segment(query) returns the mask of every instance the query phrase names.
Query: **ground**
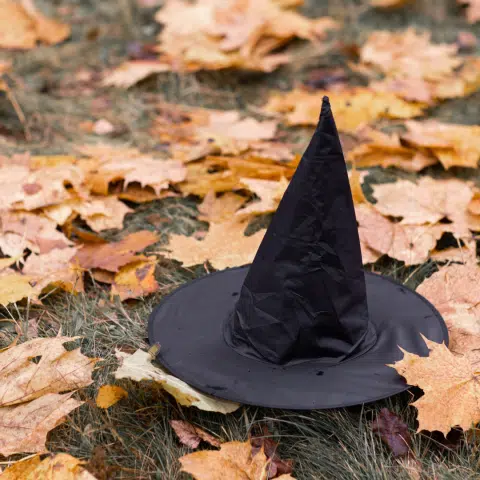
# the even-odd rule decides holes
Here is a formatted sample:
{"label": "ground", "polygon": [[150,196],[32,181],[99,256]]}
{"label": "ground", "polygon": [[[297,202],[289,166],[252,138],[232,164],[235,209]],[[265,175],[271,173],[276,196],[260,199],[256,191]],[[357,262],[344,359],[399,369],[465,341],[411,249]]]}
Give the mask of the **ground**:
{"label": "ground", "polygon": [[[203,266],[186,270],[178,262],[163,260],[155,273],[161,286],[158,293],[136,302],[110,303],[107,292],[91,286],[84,295],[55,294],[45,299],[38,335],[55,335],[60,327],[65,335],[82,336],[82,349],[86,354],[107,359],[95,375],[95,384],[78,395],[87,402],[49,435],[48,447],[55,452],[63,451],[84,459],[103,451],[107,463],[113,467],[105,478],[172,479],[188,478],[180,473],[177,458],[189,450],[179,444],[169,424],[169,419],[186,419],[227,440],[244,440],[254,423],[265,422],[280,445],[280,456],[295,460],[295,476],[300,479],[408,479],[408,475],[370,430],[369,422],[382,407],[387,407],[407,420],[413,432],[415,428],[415,410],[407,405],[418,392],[402,394],[383,402],[337,411],[297,412],[245,407],[228,416],[180,407],[159,388],[124,382],[130,396],[108,411],[97,409],[92,401],[100,384],[112,383],[112,372],[116,365],[114,350],[120,346],[125,352],[147,347],[146,328],[149,313],[162,297],[184,282],[208,273]],[[77,125],[96,116],[121,123],[121,131],[113,141],[147,150],[157,149],[157,141],[148,134],[148,127],[154,115],[154,105],[160,99],[193,105],[251,110],[264,102],[266,92],[274,88],[288,90],[316,67],[335,66],[343,60],[336,54],[320,56],[303,44],[295,44],[296,59],[293,64],[269,75],[228,72],[180,75],[163,73],[128,90],[105,88],[89,81],[83,86],[76,76],[82,70],[96,74],[120,63],[129,49],[139,42],[153,42],[160,27],[153,21],[154,8],[139,8],[134,0],[79,0],[59,1],[38,3],[48,12],[52,5],[72,6],[73,33],[70,41],[55,47],[41,47],[22,53],[1,55],[14,61],[13,90],[26,120],[20,121],[5,97],[0,97],[0,146],[3,152],[72,153],[74,147],[95,140],[94,136],[82,132]],[[454,42],[460,29],[480,33],[480,27],[468,26],[455,0],[417,1],[409,8],[394,12],[379,12],[368,8],[367,2],[358,0],[309,0],[304,8],[306,14],[312,16],[328,14],[343,22],[345,27],[335,38],[346,44],[363,41],[372,29],[399,29],[412,25],[431,30],[434,40]],[[414,436],[414,450],[422,465],[424,478],[461,480],[478,478],[480,466],[479,443],[463,441],[455,448],[436,435],[418,434]],[[140,206],[126,221],[126,231],[158,230],[145,219],[153,212],[168,219],[159,230],[164,242],[172,232],[189,234],[208,225],[195,220],[198,199],[164,199]],[[465,99],[449,101],[429,110],[428,115],[446,121],[471,124],[478,123],[480,112],[480,92]],[[376,264],[374,268],[414,288],[437,268],[432,262],[412,268],[404,268],[401,262],[387,260]],[[25,332],[29,318],[41,313],[20,305],[3,313],[19,319]],[[413,174],[377,169],[368,181],[382,182],[400,178],[413,178]],[[312,130],[296,128],[287,134],[302,148]],[[432,167],[427,173],[435,175],[476,177],[459,169],[446,173]],[[109,231],[104,234],[110,239],[122,236],[124,232]]]}

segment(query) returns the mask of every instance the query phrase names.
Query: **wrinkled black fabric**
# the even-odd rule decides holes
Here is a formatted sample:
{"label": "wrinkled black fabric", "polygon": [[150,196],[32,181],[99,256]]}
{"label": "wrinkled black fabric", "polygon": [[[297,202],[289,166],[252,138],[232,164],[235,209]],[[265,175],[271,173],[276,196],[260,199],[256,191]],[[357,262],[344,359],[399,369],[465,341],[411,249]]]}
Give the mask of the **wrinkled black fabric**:
{"label": "wrinkled black fabric", "polygon": [[282,365],[322,358],[333,363],[340,361],[352,354],[357,355],[371,347],[375,341],[375,332],[369,321],[365,281],[357,226],[348,176],[340,142],[328,99],[324,97],[319,123],[311,141],[301,160],[266,233],[243,285],[234,312],[225,323],[225,340],[241,354],[258,358]]}

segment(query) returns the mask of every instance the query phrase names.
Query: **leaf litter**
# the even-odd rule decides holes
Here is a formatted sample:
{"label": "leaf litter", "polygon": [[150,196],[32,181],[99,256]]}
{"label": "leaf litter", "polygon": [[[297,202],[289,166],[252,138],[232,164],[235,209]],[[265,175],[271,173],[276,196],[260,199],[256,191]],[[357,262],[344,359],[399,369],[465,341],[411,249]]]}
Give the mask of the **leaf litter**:
{"label": "leaf litter", "polygon": [[[347,60],[338,81],[323,81],[321,68],[314,82],[293,85],[291,91],[272,92],[261,109],[247,107],[245,111],[209,109],[156,101],[150,133],[158,144],[155,153],[116,143],[76,145],[72,155],[15,155],[0,158],[0,304],[6,307],[23,299],[39,304],[43,295],[61,289],[76,295],[90,292],[88,274],[108,288],[112,302],[142,298],[159,290],[158,266],[165,258],[178,260],[187,268],[208,263],[216,270],[250,263],[265,231],[244,235],[249,222],[256,217],[274,212],[298,162],[297,145],[285,143],[285,127],[315,125],[321,96],[328,94],[334,107],[339,129],[355,140],[347,158],[355,168],[350,172],[364,263],[374,263],[385,255],[410,267],[435,262],[439,268],[417,290],[433,303],[446,320],[451,340],[448,348],[426,340],[430,353],[426,358],[407,353],[394,366],[409,384],[419,386],[425,393],[416,403],[420,430],[437,430],[446,435],[452,428],[472,429],[480,422],[478,380],[480,326],[476,294],[479,274],[475,251],[475,232],[480,231],[479,187],[457,175],[458,167],[476,171],[480,154],[478,126],[427,119],[431,107],[446,100],[468,96],[480,88],[480,64],[473,41],[464,36],[453,43],[434,43],[429,33],[410,28],[402,31],[373,31],[357,49],[357,63]],[[164,26],[149,59],[127,61],[110,73],[101,73],[105,86],[130,87],[152,73],[209,70],[256,70],[266,74],[295,59],[289,52],[296,38],[311,46],[319,58],[335,44],[326,44],[327,35],[342,27],[330,18],[308,18],[299,13],[302,0],[229,1],[205,0],[170,0],[157,11],[156,21]],[[11,366],[0,368],[5,392],[0,397],[0,454],[45,452],[47,434],[83,403],[71,395],[91,383],[96,360],[62,346],[71,337],[33,339],[0,352]],[[291,464],[278,458],[276,443],[265,435],[244,442],[223,443],[189,422],[174,420],[180,441],[195,449],[205,440],[221,450],[196,452],[179,459],[184,469],[199,479],[223,478],[224,471],[246,478],[291,478]],[[207,231],[188,236],[172,233],[159,252],[150,249],[161,237],[144,229],[105,241],[102,231],[123,230],[127,216],[136,214],[137,204],[193,195],[199,203],[197,219],[209,223]],[[47,17],[30,1],[0,1],[10,13],[8,26],[0,37],[0,48],[33,49],[38,44],[56,44],[70,36],[70,26]],[[240,406],[204,395],[152,364],[150,355],[140,349],[133,354],[119,353],[118,378],[158,382],[180,405],[228,414]],[[42,460],[37,456],[6,469],[7,478],[46,478],[54,470],[74,478],[93,478],[76,458],[58,453]],[[381,412],[373,427],[396,455],[409,457],[410,438],[407,426],[390,412]],[[121,386],[103,384],[95,402],[106,410],[127,393]],[[398,179],[392,183],[363,183],[364,176],[377,166],[390,170]],[[90,123],[104,139],[113,135],[116,123],[103,113]],[[11,64],[0,63],[0,89],[10,101]],[[395,172],[435,172],[438,167],[448,172],[438,179],[422,174],[413,182]],[[370,1],[374,8],[408,8],[405,1]],[[457,246],[439,249],[445,234],[454,234]],[[475,1],[465,2],[468,22],[475,23]],[[366,76],[361,86],[352,81],[352,73]],[[153,224],[162,233],[167,221]]]}

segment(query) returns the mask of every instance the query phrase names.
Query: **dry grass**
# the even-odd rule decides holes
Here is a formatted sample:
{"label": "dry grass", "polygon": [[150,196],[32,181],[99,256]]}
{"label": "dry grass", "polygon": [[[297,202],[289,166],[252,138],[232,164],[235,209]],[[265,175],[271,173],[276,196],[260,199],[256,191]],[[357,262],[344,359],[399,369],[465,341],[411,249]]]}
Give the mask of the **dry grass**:
{"label": "dry grass", "polygon": [[[107,411],[98,410],[92,401],[99,386],[113,381],[112,373],[116,365],[114,354],[116,347],[128,352],[147,347],[146,330],[148,315],[161,298],[183,282],[208,273],[203,266],[185,270],[176,262],[163,260],[157,270],[160,292],[141,301],[123,304],[109,302],[107,293],[91,282],[85,294],[76,297],[56,292],[47,297],[42,308],[29,305],[15,306],[3,311],[4,318],[14,318],[27,333],[29,319],[39,318],[39,336],[54,336],[60,328],[65,335],[81,335],[83,351],[89,355],[106,359],[97,372],[94,385],[78,395],[87,402],[49,435],[48,445],[52,451],[65,451],[78,457],[89,458],[97,446],[104,450],[107,463],[113,467],[105,478],[170,479],[186,478],[179,471],[178,457],[187,452],[177,441],[168,421],[172,419],[187,419],[226,440],[245,440],[252,425],[266,422],[275,438],[280,441],[280,454],[295,459],[295,476],[301,479],[409,479],[409,475],[371,433],[369,422],[381,407],[386,406],[407,419],[411,429],[415,428],[414,410],[408,406],[410,394],[404,394],[376,404],[343,410],[302,413],[246,407],[228,417],[180,407],[159,389],[148,385],[121,383],[129,391],[129,397]],[[77,124],[96,116],[91,110],[100,99],[107,108],[100,111],[102,117],[115,119],[123,124],[122,133],[111,141],[147,149],[156,148],[156,141],[148,135],[148,125],[154,114],[153,106],[159,99],[205,106],[245,109],[262,103],[268,90],[273,88],[288,89],[315,67],[338,65],[343,59],[334,53],[318,58],[303,45],[292,46],[298,53],[295,64],[268,76],[227,72],[186,75],[165,74],[146,81],[127,92],[102,88],[94,83],[77,92],[74,77],[81,69],[100,71],[121,61],[131,41],[151,41],[159,27],[153,23],[153,10],[140,10],[133,0],[110,0],[101,2],[72,0],[61,5],[76,5],[82,19],[74,25],[73,40],[56,48],[41,48],[13,56],[16,74],[12,79],[12,88],[26,117],[26,123],[22,124],[6,101],[0,97],[0,124],[5,126],[8,134],[3,152],[26,151],[49,153],[69,153],[75,145],[93,141],[93,137],[79,131]],[[409,9],[391,13],[380,13],[367,9],[365,0],[319,1],[311,0],[305,10],[310,15],[330,14],[346,23],[341,40],[345,43],[364,40],[371,29],[394,29],[414,25],[432,30],[435,39],[453,41],[461,28],[479,32],[479,28],[467,27],[453,1],[418,1]],[[415,435],[414,449],[423,469],[423,478],[461,480],[479,478],[480,456],[478,443],[459,441],[459,448],[451,448],[435,436]],[[127,218],[125,231],[155,228],[146,221],[149,214],[156,213],[169,219],[160,230],[162,244],[171,232],[189,234],[207,226],[195,219],[197,201],[193,199],[168,199],[143,205]],[[447,102],[429,113],[439,119],[463,123],[479,123],[480,93],[469,98]],[[415,287],[438,267],[433,262],[407,269],[399,262],[385,259],[374,268]],[[413,176],[402,172],[374,170],[367,182],[379,183]],[[309,131],[298,129],[288,135],[301,146],[309,135]],[[7,324],[0,323],[0,341],[5,344],[14,334]],[[435,175],[469,175],[463,171],[444,172],[431,168],[428,173]],[[106,238],[119,238],[125,232],[106,232]],[[89,41],[94,27],[98,29],[98,38]]]}

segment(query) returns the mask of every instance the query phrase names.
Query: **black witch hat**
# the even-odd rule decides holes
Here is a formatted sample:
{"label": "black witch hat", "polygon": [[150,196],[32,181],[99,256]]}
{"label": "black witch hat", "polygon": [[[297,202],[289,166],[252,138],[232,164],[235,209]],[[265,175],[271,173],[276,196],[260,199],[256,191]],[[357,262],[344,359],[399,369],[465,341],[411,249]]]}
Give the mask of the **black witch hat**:
{"label": "black witch hat", "polygon": [[325,96],[318,126],[281,201],[256,255],[252,265],[218,272],[188,283],[167,297],[153,312],[149,321],[149,342],[161,344],[157,358],[170,372],[203,392],[242,403],[279,408],[312,409],[348,406],[385,398],[408,388],[402,377],[386,365],[399,360],[402,355],[399,346],[412,353],[427,355],[428,350],[420,334],[436,342],[448,342],[448,334],[444,321],[436,310],[425,298],[388,278],[363,270],[356,219],[344,157],[329,102]]}

